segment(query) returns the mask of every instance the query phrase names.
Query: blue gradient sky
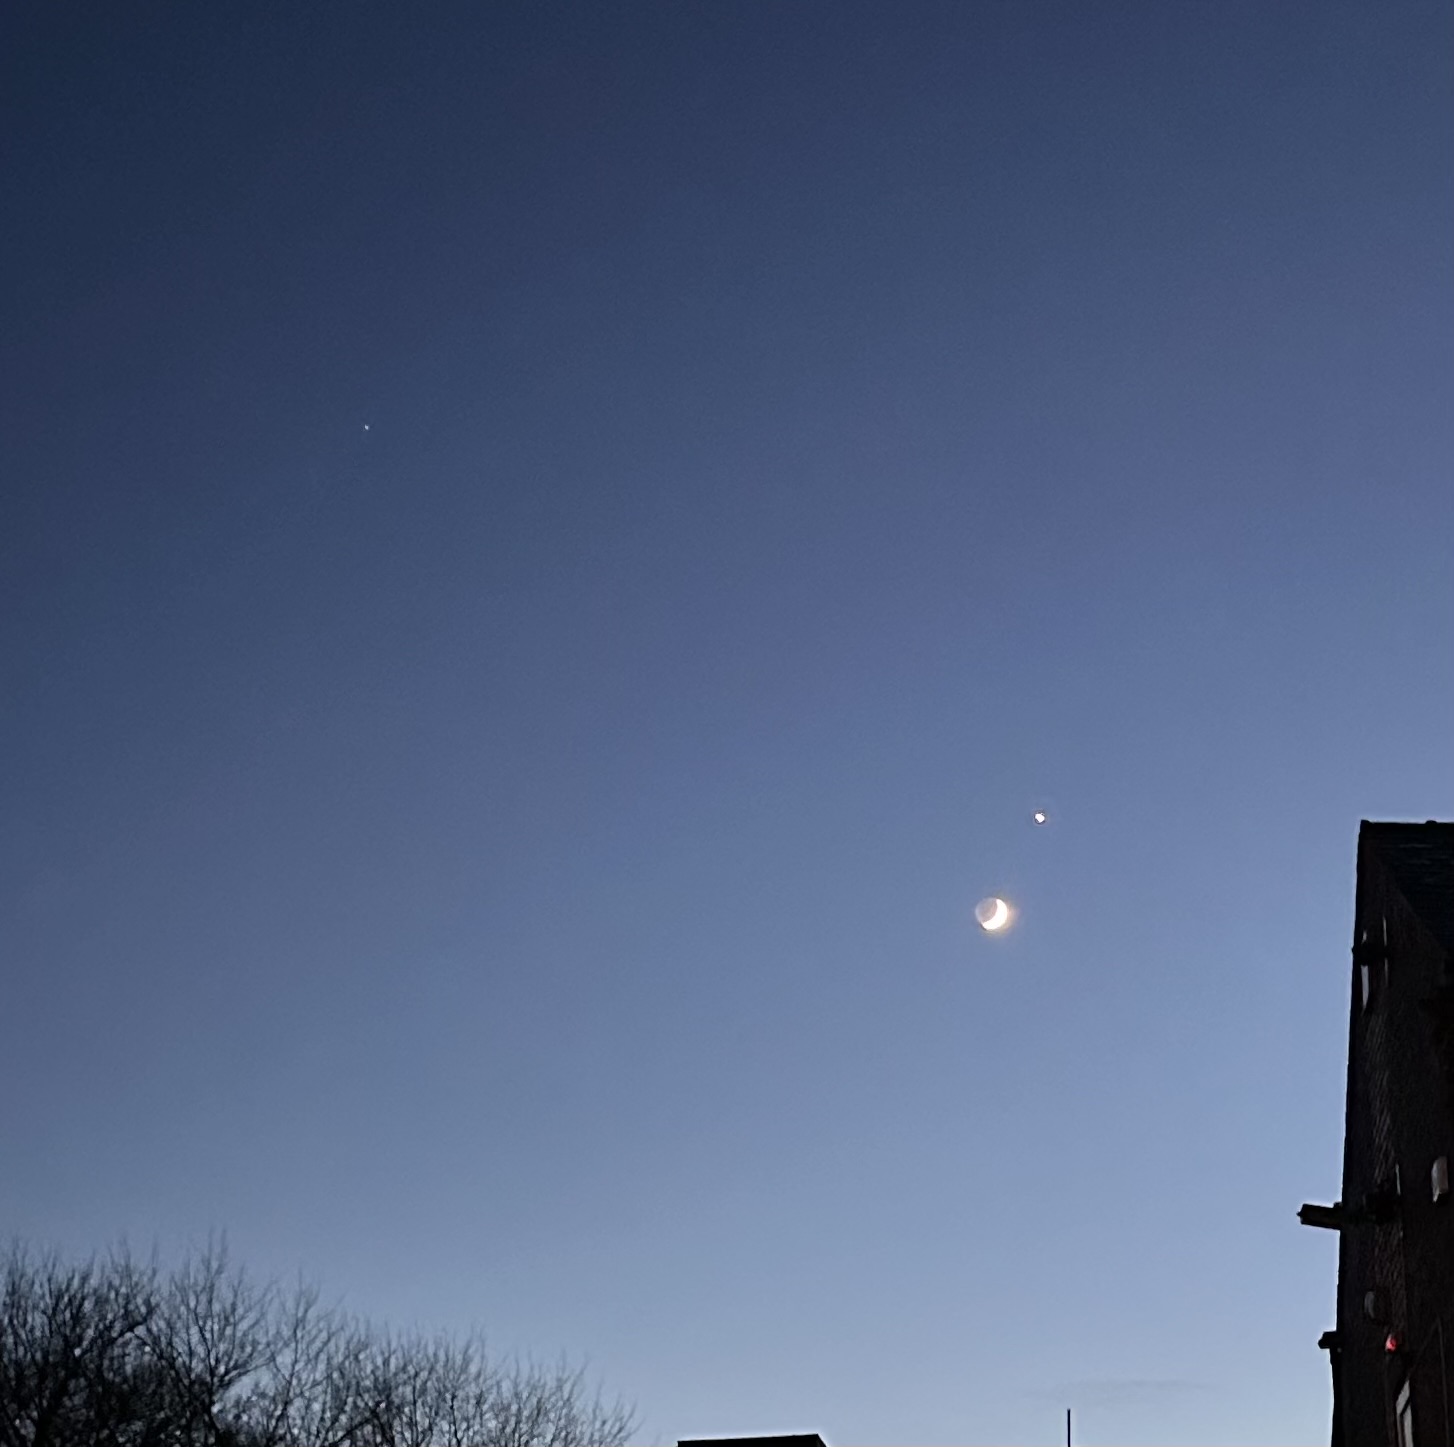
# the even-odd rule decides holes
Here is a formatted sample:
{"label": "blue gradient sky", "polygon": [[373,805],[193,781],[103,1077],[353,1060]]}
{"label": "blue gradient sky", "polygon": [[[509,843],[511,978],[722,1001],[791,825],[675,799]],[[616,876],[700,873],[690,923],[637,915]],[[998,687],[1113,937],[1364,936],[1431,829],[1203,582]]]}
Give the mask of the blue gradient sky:
{"label": "blue gradient sky", "polygon": [[[1445,3],[366,4],[14,6],[3,19],[4,273],[15,283],[0,331],[0,1231],[85,1252],[121,1237],[173,1253],[219,1229],[262,1275],[303,1272],[351,1307],[402,1326],[485,1327],[502,1350],[568,1351],[641,1407],[643,1443],[730,1432],[819,1429],[831,1443],[1054,1443],[1073,1405],[1084,1444],[1325,1442],[1336,1243],[1297,1226],[1296,1206],[1338,1190],[1353,852],[1358,818],[1451,816],[1454,606],[1454,14]],[[1022,907],[1008,938],[980,936],[970,911],[992,889]]]}

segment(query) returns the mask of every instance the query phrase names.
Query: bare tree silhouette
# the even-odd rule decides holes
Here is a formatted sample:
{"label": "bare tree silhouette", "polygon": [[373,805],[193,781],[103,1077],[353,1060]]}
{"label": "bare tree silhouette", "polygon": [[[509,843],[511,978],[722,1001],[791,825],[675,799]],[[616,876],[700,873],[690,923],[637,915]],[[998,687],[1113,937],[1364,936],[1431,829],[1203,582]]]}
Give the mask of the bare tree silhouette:
{"label": "bare tree silhouette", "polygon": [[0,1447],[623,1447],[637,1425],[634,1410],[588,1391],[581,1368],[494,1361],[478,1333],[465,1339],[392,1335],[320,1305],[317,1290],[301,1284],[291,1292],[253,1284],[216,1243],[165,1276],[155,1261],[140,1265],[125,1250],[80,1264],[33,1255],[16,1243],[0,1259]]}

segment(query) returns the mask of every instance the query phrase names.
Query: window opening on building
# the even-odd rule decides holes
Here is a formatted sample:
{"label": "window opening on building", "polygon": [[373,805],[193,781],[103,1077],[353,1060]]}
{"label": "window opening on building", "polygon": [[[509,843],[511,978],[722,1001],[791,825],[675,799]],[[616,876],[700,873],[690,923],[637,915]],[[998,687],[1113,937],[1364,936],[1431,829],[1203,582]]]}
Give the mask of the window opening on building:
{"label": "window opening on building", "polygon": [[1397,1397],[1396,1416],[1398,1436],[1398,1447],[1415,1447],[1411,1398],[1411,1382],[1406,1381]]}

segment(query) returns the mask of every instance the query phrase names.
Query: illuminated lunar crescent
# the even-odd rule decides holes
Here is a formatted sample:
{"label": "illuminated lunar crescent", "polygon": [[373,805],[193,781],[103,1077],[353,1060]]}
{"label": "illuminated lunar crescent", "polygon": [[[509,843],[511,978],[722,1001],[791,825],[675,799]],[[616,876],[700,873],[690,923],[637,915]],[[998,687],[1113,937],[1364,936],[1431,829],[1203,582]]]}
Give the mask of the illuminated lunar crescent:
{"label": "illuminated lunar crescent", "polygon": [[990,897],[980,902],[975,911],[976,918],[982,928],[987,932],[998,932],[1008,924],[1011,912],[1006,902],[999,897]]}

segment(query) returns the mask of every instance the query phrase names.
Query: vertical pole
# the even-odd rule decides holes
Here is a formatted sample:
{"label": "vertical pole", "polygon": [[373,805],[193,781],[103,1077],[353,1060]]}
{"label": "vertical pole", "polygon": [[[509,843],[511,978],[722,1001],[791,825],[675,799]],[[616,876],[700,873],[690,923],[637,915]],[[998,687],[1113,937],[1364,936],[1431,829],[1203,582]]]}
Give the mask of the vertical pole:
{"label": "vertical pole", "polygon": [[1067,1408],[1066,1415],[1066,1447],[1072,1447],[1071,1409]]}

